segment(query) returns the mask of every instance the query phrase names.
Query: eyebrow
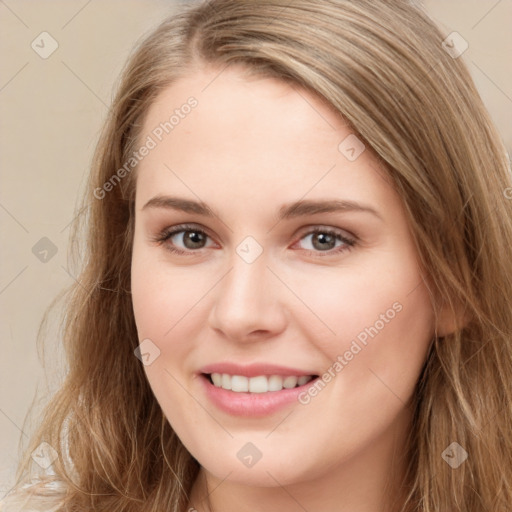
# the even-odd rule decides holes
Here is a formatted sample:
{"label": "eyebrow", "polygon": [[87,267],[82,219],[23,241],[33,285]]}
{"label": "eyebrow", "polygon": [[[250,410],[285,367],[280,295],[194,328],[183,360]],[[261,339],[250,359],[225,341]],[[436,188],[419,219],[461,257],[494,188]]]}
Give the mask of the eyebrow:
{"label": "eyebrow", "polygon": [[[282,206],[279,210],[278,215],[278,220],[283,220],[295,218],[303,216],[325,213],[356,212],[370,213],[383,221],[383,219],[380,213],[371,206],[348,200],[299,200]],[[142,210],[153,208],[163,208],[192,213],[208,217],[220,217],[215,211],[202,201],[196,201],[173,196],[165,196],[159,195],[152,198],[143,206]]]}

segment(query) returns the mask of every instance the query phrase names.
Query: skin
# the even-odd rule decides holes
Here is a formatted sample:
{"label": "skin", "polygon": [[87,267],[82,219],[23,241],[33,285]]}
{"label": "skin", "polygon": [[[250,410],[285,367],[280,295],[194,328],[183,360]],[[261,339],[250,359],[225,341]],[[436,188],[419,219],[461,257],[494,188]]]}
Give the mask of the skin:
{"label": "skin", "polygon": [[[337,146],[353,131],[317,97],[304,90],[273,79],[246,79],[241,69],[229,68],[223,71],[208,68],[194,72],[162,91],[146,115],[141,140],[193,95],[199,104],[141,161],[137,170],[136,215],[132,269],[133,307],[140,341],[149,337],[161,353],[145,370],[149,383],[173,429],[202,468],[191,493],[190,506],[198,510],[296,512],[307,510],[374,512],[391,509],[403,476],[411,410],[408,405],[434,334],[434,316],[403,207],[376,157],[367,149],[354,161],[349,161]],[[348,350],[353,339],[398,302],[403,308],[307,405],[295,403],[265,418],[239,418],[221,411],[205,397],[197,372],[203,365],[226,360],[239,363],[268,362],[323,373]],[[301,199],[343,199],[371,206],[379,215],[358,211],[313,214],[277,221],[280,206]],[[171,195],[205,203],[219,215],[212,218],[162,207],[142,207],[156,195]],[[180,233],[162,244],[154,241],[163,229],[189,222],[209,235],[201,248],[189,248]],[[342,242],[326,247],[313,242],[313,226],[332,229],[357,241],[351,249],[336,253]],[[249,235],[263,247],[263,253],[250,265],[236,253],[236,247]],[[249,441],[261,451],[263,457],[249,469],[235,455]],[[188,253],[180,256],[168,250],[173,244]],[[212,494],[206,498],[206,485]]]}

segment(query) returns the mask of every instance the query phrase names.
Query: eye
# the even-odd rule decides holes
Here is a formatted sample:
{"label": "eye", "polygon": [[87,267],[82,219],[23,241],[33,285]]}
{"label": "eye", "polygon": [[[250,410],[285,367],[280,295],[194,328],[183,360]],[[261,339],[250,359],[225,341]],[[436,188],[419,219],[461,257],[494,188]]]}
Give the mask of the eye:
{"label": "eye", "polygon": [[[349,250],[356,244],[356,240],[345,235],[344,232],[339,231],[328,228],[316,227],[303,236],[302,236],[299,242],[303,241],[302,249],[320,256],[336,254]],[[325,254],[318,254],[320,253],[327,253]]]}
{"label": "eye", "polygon": [[207,242],[210,237],[205,231],[192,225],[180,225],[172,228],[166,228],[154,238],[155,242],[166,245],[166,248],[172,252],[180,254],[189,254],[197,250],[207,247]]}
{"label": "eye", "polygon": [[[155,237],[153,241],[159,244],[164,244],[167,249],[174,253],[182,255],[192,255],[202,249],[214,245],[211,237],[202,229],[193,225],[179,225],[171,228],[166,228]],[[350,250],[356,243],[355,238],[348,237],[344,232],[319,226],[312,229],[300,238],[299,242],[293,245],[302,245],[300,248],[311,254],[322,256],[329,256]],[[212,243],[208,245],[209,239]]]}

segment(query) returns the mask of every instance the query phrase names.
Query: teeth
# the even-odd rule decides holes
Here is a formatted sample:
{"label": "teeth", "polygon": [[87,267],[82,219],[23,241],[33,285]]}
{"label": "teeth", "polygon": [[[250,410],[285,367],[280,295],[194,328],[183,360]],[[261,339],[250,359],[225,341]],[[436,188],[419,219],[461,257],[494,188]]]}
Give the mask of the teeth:
{"label": "teeth", "polygon": [[298,378],[298,385],[301,386],[305,384],[311,380],[311,377],[309,376],[302,376]]}
{"label": "teeth", "polygon": [[284,379],[283,383],[283,387],[287,389],[290,389],[296,387],[298,381],[298,377],[292,376],[288,376]]}
{"label": "teeth", "polygon": [[270,376],[268,379],[268,390],[271,391],[279,391],[283,389],[283,379],[281,376],[273,375],[275,376]]}
{"label": "teeth", "polygon": [[211,376],[213,382],[216,387],[222,387],[222,378],[221,374],[217,373],[212,373]]}
{"label": "teeth", "polygon": [[[235,375],[231,377],[231,387],[230,389],[236,392],[248,392],[249,390],[249,378],[248,378],[244,376],[239,376]],[[223,376],[223,384],[224,382],[224,374]]]}
{"label": "teeth", "polygon": [[245,376],[215,373],[211,373],[211,378],[214,386],[219,387],[236,392],[240,392],[261,393],[279,391],[283,389],[290,389],[304,385],[314,378],[311,376],[281,376],[277,375],[267,376],[263,375],[249,378]]}
{"label": "teeth", "polygon": [[221,386],[222,388],[227,390],[231,390],[231,378],[230,376],[226,374],[222,374],[221,377]]}
{"label": "teeth", "polygon": [[249,391],[252,393],[263,393],[269,391],[269,386],[268,379],[264,376],[260,376],[256,377],[249,378]]}

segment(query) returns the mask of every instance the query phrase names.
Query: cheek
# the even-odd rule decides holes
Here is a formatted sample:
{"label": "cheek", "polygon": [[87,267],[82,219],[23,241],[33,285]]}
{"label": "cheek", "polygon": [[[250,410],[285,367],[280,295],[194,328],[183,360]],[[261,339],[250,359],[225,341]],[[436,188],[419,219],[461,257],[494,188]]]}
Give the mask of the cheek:
{"label": "cheek", "polygon": [[[301,324],[302,333],[324,354],[327,363],[325,377],[332,392],[345,400],[354,398],[353,409],[367,410],[389,400],[399,406],[410,398],[424,363],[434,332],[434,319],[430,299],[415,260],[406,252],[399,258],[396,250],[393,257],[376,259],[377,263],[365,269],[362,265],[356,273],[353,269],[344,269],[314,282],[306,278],[297,284],[303,297],[307,297],[309,309],[316,314],[293,315]],[[354,394],[354,389],[361,390]]]}
{"label": "cheek", "polygon": [[132,301],[139,342],[149,344],[150,352],[157,355],[152,357],[150,364],[144,365],[146,376],[155,396],[168,417],[175,422],[174,414],[179,411],[177,422],[194,422],[193,405],[183,387],[190,385],[183,376],[191,374],[190,362],[187,357],[193,349],[197,335],[195,331],[201,323],[198,317],[201,313],[199,300],[207,291],[207,286],[190,286],[190,276],[185,276],[184,269],[172,268],[164,263],[144,256],[143,251],[134,252],[132,267]]}
{"label": "cheek", "polygon": [[213,278],[204,272],[196,271],[191,281],[190,268],[170,265],[165,258],[165,253],[140,247],[135,242],[132,263],[132,300],[135,318],[139,336],[152,337],[162,339],[170,337],[176,326],[180,324],[185,315],[194,317],[195,313],[194,305],[207,293]]}
{"label": "cheek", "polygon": [[171,410],[178,403],[188,403],[180,384],[189,385],[191,376],[197,369],[196,361],[193,356],[197,353],[197,349],[204,348],[200,343],[204,338],[205,320],[208,305],[207,294],[218,279],[217,274],[206,268],[196,268],[192,279],[190,267],[171,266],[166,259],[166,255],[135,246],[132,263],[132,301],[139,342],[150,340],[150,346],[158,355],[151,364],[144,367],[149,382],[158,400],[168,404],[167,410]]}

